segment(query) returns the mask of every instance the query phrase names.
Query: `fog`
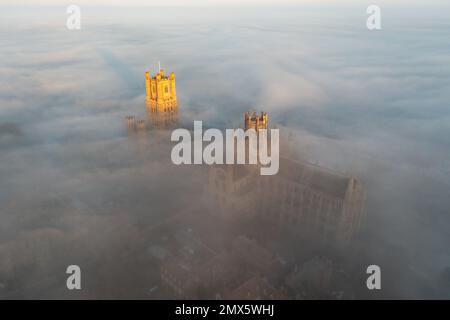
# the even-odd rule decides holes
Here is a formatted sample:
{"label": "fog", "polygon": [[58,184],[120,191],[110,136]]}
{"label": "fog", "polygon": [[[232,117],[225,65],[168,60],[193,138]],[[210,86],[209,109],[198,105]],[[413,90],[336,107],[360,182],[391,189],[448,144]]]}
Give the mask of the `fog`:
{"label": "fog", "polygon": [[[450,223],[450,83],[449,14],[436,7],[421,11],[415,8],[383,7],[383,30],[370,32],[365,27],[365,4],[346,7],[319,7],[218,9],[208,8],[106,8],[82,7],[82,29],[67,31],[65,7],[12,7],[0,12],[0,236],[0,298],[152,298],[148,291],[159,283],[159,270],[150,260],[148,250],[153,244],[153,230],[173,215],[203,212],[208,167],[172,165],[170,158],[171,144],[168,132],[128,135],[123,119],[129,114],[145,118],[144,71],[156,72],[159,60],[164,70],[176,72],[181,126],[192,128],[193,120],[202,120],[205,127],[230,128],[242,126],[244,111],[253,110],[268,112],[271,126],[277,126],[283,135],[290,136],[290,148],[297,157],[342,174],[358,176],[367,193],[365,217],[360,232],[344,255],[350,265],[346,280],[352,298],[447,298],[450,291],[450,255],[448,251]],[[383,289],[377,293],[365,290],[366,266],[377,263],[382,269]],[[66,289],[66,266],[77,264],[83,269],[83,290],[74,293]],[[280,240],[279,251],[288,259],[309,244],[288,244]],[[210,228],[219,234],[240,234],[233,226],[211,223]]]}

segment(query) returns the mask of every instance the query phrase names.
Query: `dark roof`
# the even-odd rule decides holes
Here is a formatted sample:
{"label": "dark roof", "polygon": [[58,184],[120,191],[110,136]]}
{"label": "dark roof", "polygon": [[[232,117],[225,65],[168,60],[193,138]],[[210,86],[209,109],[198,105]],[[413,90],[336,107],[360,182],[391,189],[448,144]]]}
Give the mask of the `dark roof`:
{"label": "dark roof", "polygon": [[285,158],[280,158],[280,167],[278,176],[282,178],[308,187],[316,191],[324,193],[328,195],[340,198],[344,198],[346,193],[347,188],[351,178],[331,172],[331,171],[312,164]]}

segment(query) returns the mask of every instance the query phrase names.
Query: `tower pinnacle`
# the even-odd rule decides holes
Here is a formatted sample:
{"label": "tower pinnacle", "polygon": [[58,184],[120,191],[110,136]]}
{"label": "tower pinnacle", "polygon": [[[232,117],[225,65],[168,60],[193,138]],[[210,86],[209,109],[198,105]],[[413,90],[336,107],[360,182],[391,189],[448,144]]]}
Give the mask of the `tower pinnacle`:
{"label": "tower pinnacle", "polygon": [[174,111],[177,107],[176,82],[175,75],[173,72],[166,76],[161,68],[160,61],[159,64],[159,70],[153,78],[149,71],[145,73],[146,97],[147,108],[154,112],[170,112]]}

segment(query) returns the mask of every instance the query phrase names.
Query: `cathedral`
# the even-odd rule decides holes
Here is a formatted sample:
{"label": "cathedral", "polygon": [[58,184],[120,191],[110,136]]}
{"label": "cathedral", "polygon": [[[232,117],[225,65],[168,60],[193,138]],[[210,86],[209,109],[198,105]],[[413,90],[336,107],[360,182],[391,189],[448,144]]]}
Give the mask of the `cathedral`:
{"label": "cathedral", "polygon": [[[280,155],[278,174],[271,176],[263,176],[259,174],[260,165],[213,165],[208,168],[207,194],[216,204],[213,212],[228,220],[242,217],[253,217],[277,226],[299,232],[307,232],[330,242],[349,243],[359,229],[364,213],[365,191],[359,180],[352,176],[345,176],[324,168],[285,155]],[[161,68],[153,78],[149,72],[145,73],[146,102],[147,120],[137,119],[133,116],[126,116],[126,122],[129,132],[143,131],[150,129],[164,129],[173,128],[178,122],[178,106],[175,75],[172,71],[168,77]],[[257,131],[269,128],[269,117],[267,113],[245,112],[244,117],[244,130],[253,129]],[[284,143],[282,138],[280,144]]]}
{"label": "cathedral", "polygon": [[[256,217],[277,226],[299,232],[307,232],[324,240],[332,242],[336,241],[342,244],[349,243],[359,229],[364,213],[365,191],[359,180],[351,176],[345,176],[332,171],[306,162],[281,155],[278,174],[271,176],[261,176],[255,165],[216,165],[210,167],[208,177],[208,192],[218,205],[214,212],[226,219],[235,219],[244,216]],[[264,112],[259,115],[244,113],[245,129],[268,129],[268,115]]]}

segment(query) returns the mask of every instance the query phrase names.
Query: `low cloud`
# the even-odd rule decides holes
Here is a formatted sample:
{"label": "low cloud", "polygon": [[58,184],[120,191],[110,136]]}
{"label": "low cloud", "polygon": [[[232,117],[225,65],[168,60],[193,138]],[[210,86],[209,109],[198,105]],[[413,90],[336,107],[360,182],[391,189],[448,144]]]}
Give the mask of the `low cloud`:
{"label": "low cloud", "polygon": [[[447,35],[427,28],[411,33],[407,27],[370,35],[358,19],[323,19],[321,11],[293,14],[287,11],[229,12],[216,13],[216,20],[203,19],[200,12],[178,12],[179,20],[161,19],[152,7],[147,15],[154,15],[157,23],[142,12],[133,12],[137,19],[123,18],[122,12],[108,11],[114,24],[108,25],[95,10],[89,13],[90,25],[79,34],[61,31],[58,20],[40,28],[37,40],[31,37],[32,23],[0,30],[0,36],[14,34],[0,54],[2,64],[0,75],[0,255],[0,297],[56,297],[62,294],[57,285],[64,276],[57,275],[64,266],[76,261],[108,280],[118,279],[122,287],[104,288],[93,280],[96,290],[90,297],[142,297],[145,289],[136,284],[149,277],[141,254],[151,245],[147,237],[153,225],[171,213],[195,210],[206,184],[203,169],[174,167],[170,163],[170,144],[156,142],[152,135],[128,137],[122,120],[127,114],[145,118],[143,73],[161,61],[166,72],[176,71],[182,126],[191,126],[193,120],[203,120],[206,126],[236,127],[242,124],[244,112],[251,109],[269,111],[270,123],[292,133],[290,145],[300,157],[340,172],[357,175],[368,189],[367,216],[360,245],[366,254],[365,259],[378,262],[389,270],[388,278],[395,282],[387,297],[438,297],[450,287],[437,285],[438,279],[447,279],[450,260],[447,250],[449,222],[447,216],[450,190],[448,104],[450,93],[448,71],[442,67],[448,60]],[[129,267],[123,260],[135,261],[132,277],[123,275]]]}

